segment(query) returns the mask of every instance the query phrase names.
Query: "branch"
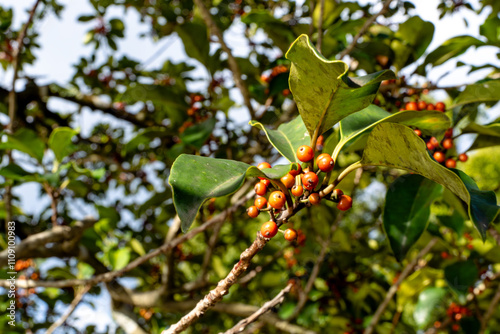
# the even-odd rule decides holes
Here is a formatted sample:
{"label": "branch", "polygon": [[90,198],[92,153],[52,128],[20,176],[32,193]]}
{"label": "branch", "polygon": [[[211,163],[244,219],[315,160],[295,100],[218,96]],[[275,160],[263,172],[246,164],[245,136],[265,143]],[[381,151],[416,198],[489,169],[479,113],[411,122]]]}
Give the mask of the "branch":
{"label": "branch", "polygon": [[497,306],[500,301],[500,284],[499,284],[496,292],[490,304],[486,313],[483,318],[481,323],[481,327],[480,334],[484,334],[486,331],[488,323],[494,312],[498,310]]}
{"label": "branch", "polygon": [[248,318],[244,319],[239,322],[232,328],[225,332],[225,334],[232,334],[239,333],[243,331],[247,325],[257,320],[260,316],[264,314],[277,305],[282,303],[286,294],[289,293],[292,287],[292,284],[288,284],[285,288],[281,290],[279,294],[277,295],[271,300],[267,302],[258,310],[250,316]]}
{"label": "branch", "polygon": [[324,10],[325,0],[320,0],[320,13],[318,25],[318,31],[317,48],[319,52],[320,53],[321,53],[322,45],[322,41],[323,33],[322,28],[323,24],[323,20]]}
{"label": "branch", "polygon": [[77,294],[71,303],[66,313],[62,316],[47,329],[46,334],[52,334],[54,331],[56,329],[64,323],[69,317],[75,309],[82,299],[85,294],[90,290],[91,286],[85,286],[81,291],[77,293]]}
{"label": "branch", "polygon": [[224,41],[222,33],[214,21],[210,13],[203,3],[203,0],[194,0],[194,2],[199,9],[202,17],[209,29],[209,31],[217,37],[223,51],[227,54],[228,58],[228,65],[232,72],[235,83],[238,88],[243,96],[244,102],[249,111],[251,118],[255,118],[255,112],[252,106],[250,97],[250,93],[247,86],[242,79],[242,74],[238,64],[236,60],[232,54],[231,50]]}
{"label": "branch", "polygon": [[377,13],[368,19],[353,39],[351,43],[345,50],[341,52],[339,56],[339,60],[342,60],[346,55],[350,54],[356,45],[359,39],[376,20],[379,16],[383,14],[388,10],[392,0],[386,0],[381,10]]}
{"label": "branch", "polygon": [[[96,221],[93,219],[88,219],[86,220],[77,222],[72,226],[55,226],[50,230],[38,233],[30,236],[25,239],[15,247],[16,259],[21,259],[26,258],[37,257],[41,254],[51,253],[50,251],[54,249],[69,251],[75,247],[84,230],[94,225]],[[8,249],[4,249],[0,254],[0,268],[8,264]],[[48,249],[46,245],[54,242],[54,247]],[[4,283],[0,283],[1,287]]]}
{"label": "branch", "polygon": [[417,263],[419,259],[425,256],[432,248],[436,244],[438,240],[435,236],[429,242],[418,254],[418,255],[409,262],[404,269],[398,278],[396,282],[392,285],[388,291],[384,300],[379,306],[371,320],[370,324],[365,331],[364,334],[370,334],[372,333],[382,314],[383,313],[404,279],[410,274]]}

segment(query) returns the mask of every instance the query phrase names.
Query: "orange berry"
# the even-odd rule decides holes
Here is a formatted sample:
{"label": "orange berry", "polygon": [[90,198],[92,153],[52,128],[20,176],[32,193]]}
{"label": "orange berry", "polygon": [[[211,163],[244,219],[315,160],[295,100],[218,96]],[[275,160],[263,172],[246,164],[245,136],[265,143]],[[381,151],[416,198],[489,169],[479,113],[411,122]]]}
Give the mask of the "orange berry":
{"label": "orange berry", "polygon": [[[263,162],[259,164],[258,163],[257,167],[260,171],[261,170],[268,168],[271,168],[271,165],[267,162]],[[261,180],[263,180],[266,178],[261,177],[257,177]],[[269,185],[268,183],[267,186]]]}
{"label": "orange berry", "polygon": [[295,177],[288,173],[280,179],[283,184],[284,184],[286,188],[292,188],[295,183]]}
{"label": "orange berry", "polygon": [[302,182],[304,186],[307,190],[312,190],[315,188],[319,181],[318,176],[313,172],[306,172],[302,177]]}
{"label": "orange berry", "polygon": [[444,153],[439,151],[435,152],[433,156],[436,161],[440,163],[443,163],[445,160],[446,159]]}
{"label": "orange berry", "polygon": [[317,157],[316,162],[319,169],[324,172],[330,172],[334,167],[334,162],[331,156],[327,153],[322,153],[324,154],[321,154]]}
{"label": "orange berry", "polygon": [[419,111],[420,110],[425,110],[427,107],[427,103],[424,101],[419,101],[417,105]]}
{"label": "orange berry", "polygon": [[280,209],[285,205],[286,199],[285,195],[280,191],[275,191],[270,194],[268,202],[274,208],[279,210]]}
{"label": "orange berry", "polygon": [[307,162],[313,159],[314,157],[314,153],[311,147],[310,147],[306,145],[303,145],[299,147],[297,151],[297,158],[302,162]]}
{"label": "orange berry", "polygon": [[321,200],[321,198],[318,193],[312,193],[309,197],[308,199],[311,204],[314,205],[319,205]]}
{"label": "orange berry", "polygon": [[427,149],[431,151],[435,149],[435,147],[429,142],[427,142],[426,145]]}
{"label": "orange berry", "polygon": [[450,129],[446,129],[448,130],[446,131],[444,136],[447,138],[451,138],[453,135],[453,128],[448,128]]}
{"label": "orange berry", "polygon": [[338,204],[337,203],[337,208],[342,211],[345,211],[351,208],[352,206],[352,199],[350,196],[346,195],[342,195]]}
{"label": "orange berry", "polygon": [[323,148],[324,143],[324,139],[323,135],[320,135],[317,140],[316,143],[316,150],[321,151]]}
{"label": "orange berry", "polygon": [[407,102],[405,106],[405,110],[412,110],[417,111],[418,109],[417,103],[415,102]]}
{"label": "orange berry", "polygon": [[447,149],[451,149],[453,146],[453,140],[451,138],[447,138],[443,140],[442,144],[443,148]]}
{"label": "orange berry", "polygon": [[434,104],[430,103],[429,103],[426,108],[426,110],[433,111],[431,110],[435,110],[435,108]]}
{"label": "orange berry", "polygon": [[284,238],[288,241],[294,241],[297,237],[297,233],[294,229],[288,228],[290,229],[286,229],[284,233]]}
{"label": "orange berry", "polygon": [[468,156],[464,153],[463,153],[459,155],[458,158],[461,162],[466,162],[468,160]]}
{"label": "orange berry", "polygon": [[269,222],[264,223],[261,228],[261,234],[266,238],[270,238],[274,237],[277,233],[278,232],[278,228],[275,222],[271,221],[267,221]]}
{"label": "orange berry", "polygon": [[422,134],[421,130],[417,129],[414,130],[415,134],[417,134],[420,138]]}
{"label": "orange berry", "polygon": [[450,158],[448,159],[447,159],[445,164],[447,168],[455,168],[456,166],[456,161],[454,159]]}
{"label": "orange berry", "polygon": [[304,191],[302,186],[300,185],[296,185],[292,187],[291,191],[294,196],[298,197],[302,196],[302,195]]}
{"label": "orange berry", "polygon": [[247,214],[252,218],[256,218],[259,214],[260,213],[259,209],[255,206],[250,206],[247,210]]}
{"label": "orange berry", "polygon": [[298,165],[298,169],[296,170],[290,170],[289,174],[290,174],[295,177],[295,176],[299,175],[302,171],[302,169],[299,163]]}
{"label": "orange berry", "polygon": [[439,146],[439,142],[435,137],[431,137],[429,141],[434,147],[434,148],[438,148]]}
{"label": "orange berry", "polygon": [[263,209],[267,207],[267,199],[264,197],[257,197],[254,202],[254,205],[259,209]]}
{"label": "orange berry", "polygon": [[262,196],[264,196],[266,194],[267,190],[267,186],[262,182],[258,182],[255,186],[254,189],[256,194]]}
{"label": "orange berry", "polygon": [[258,178],[262,180],[259,181],[262,183],[267,187],[269,187],[269,186],[271,183],[271,181],[267,179],[263,178]]}
{"label": "orange berry", "polygon": [[339,202],[342,196],[343,195],[344,195],[343,191],[340,189],[334,189],[331,197],[335,202]]}
{"label": "orange berry", "polygon": [[442,102],[437,102],[435,106],[436,110],[443,112],[446,110],[446,107],[444,103]]}
{"label": "orange berry", "polygon": [[291,94],[289,93],[291,93],[289,89],[284,89],[282,92],[283,96],[285,96],[285,97],[289,95]]}

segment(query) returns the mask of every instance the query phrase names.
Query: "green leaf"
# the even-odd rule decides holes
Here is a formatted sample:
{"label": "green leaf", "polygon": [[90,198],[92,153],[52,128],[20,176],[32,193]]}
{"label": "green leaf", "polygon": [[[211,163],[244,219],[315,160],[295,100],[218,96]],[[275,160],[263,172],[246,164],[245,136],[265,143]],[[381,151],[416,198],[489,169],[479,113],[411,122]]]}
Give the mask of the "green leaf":
{"label": "green leaf", "polygon": [[436,287],[429,287],[421,292],[419,295],[417,304],[416,305],[413,314],[414,319],[417,325],[422,329],[426,328],[437,318],[436,311],[444,302],[444,298],[446,295],[446,290],[442,288]]}
{"label": "green leaf", "polygon": [[332,155],[333,157],[337,157],[340,151],[344,147],[348,147],[353,146],[357,147],[364,146],[364,142],[367,136],[376,125],[387,122],[396,123],[400,123],[409,126],[413,126],[420,129],[425,136],[436,136],[450,127],[450,120],[446,115],[438,111],[403,111],[392,114],[374,105],[371,105],[366,108],[343,119],[340,123],[340,132],[341,138]]}
{"label": "green leaf", "polygon": [[60,127],[53,130],[49,138],[48,145],[49,147],[54,153],[57,161],[60,162],[67,156],[74,152],[78,148],[72,143],[72,139],[79,131],[66,127]]}
{"label": "green leaf", "polygon": [[500,147],[499,138],[497,138],[497,146],[479,149],[471,153],[467,162],[459,164],[459,169],[463,170],[468,175],[472,177],[476,182],[479,188],[485,190],[495,190],[500,188]]}
{"label": "green leaf", "polygon": [[442,194],[443,188],[434,182],[417,174],[406,174],[395,180],[389,187],[387,192],[383,218],[384,227],[394,254],[398,261],[402,261],[405,257],[409,250],[418,240],[425,230],[427,225],[430,213],[430,206],[434,200]]}
{"label": "green leaf", "polygon": [[301,117],[299,116],[292,121],[280,125],[277,130],[272,130],[264,127],[264,125],[259,122],[253,120],[248,123],[251,125],[257,127],[264,131],[270,143],[275,147],[278,152],[290,162],[299,162],[296,156],[296,150],[302,145],[310,145],[310,137],[303,121]]}
{"label": "green leaf", "polygon": [[45,144],[37,134],[33,131],[25,128],[21,128],[12,135],[7,134],[3,133],[7,141],[0,142],[0,150],[10,149],[14,149],[27,154],[41,162],[43,158],[45,148]]}
{"label": "green leaf", "polygon": [[292,167],[297,168],[296,165],[288,165],[276,166],[270,169],[265,169],[261,171],[255,167],[242,162],[182,154],[176,160],[172,166],[169,183],[172,187],[173,195],[173,201],[181,222],[181,227],[184,232],[188,230],[195,218],[203,202],[208,198],[225,196],[235,192],[242,186],[246,177],[266,177],[270,179],[278,179],[290,171]]}
{"label": "green leaf", "polygon": [[78,21],[83,22],[87,22],[95,19],[97,17],[94,15],[83,15],[79,17],[78,16]]}
{"label": "green leaf", "polygon": [[446,187],[467,204],[469,208],[469,215],[484,239],[486,235],[487,228],[497,215],[499,208],[496,204],[496,199],[493,192],[485,192],[478,190],[475,184],[465,173],[449,169],[441,165],[432,159],[428,153],[424,141],[409,128],[403,125],[392,123],[383,123],[376,126],[370,134],[361,162],[362,165],[384,166],[403,169],[423,176]]}
{"label": "green leaf", "polygon": [[133,153],[137,150],[144,150],[145,148],[149,148],[149,144],[156,138],[160,138],[172,136],[174,134],[171,130],[164,127],[150,127],[152,128],[147,128],[143,130],[139,133],[126,144],[124,146],[122,150],[122,156],[124,156],[128,153]]}
{"label": "green leaf", "polygon": [[212,133],[216,123],[215,117],[211,117],[203,122],[194,125],[188,128],[182,133],[180,137],[185,144],[191,145],[199,149],[203,146]]}
{"label": "green leaf", "polygon": [[209,53],[210,49],[208,33],[206,25],[200,22],[186,22],[180,25],[177,25],[175,30],[179,36],[182,40],[186,54],[190,57],[195,59],[201,62],[202,64],[207,65],[209,58]]}
{"label": "green leaf", "polygon": [[111,252],[111,253],[109,258],[111,266],[112,266],[113,270],[118,270],[122,269],[129,263],[131,250],[129,247],[124,247],[109,252]]}
{"label": "green leaf", "polygon": [[500,19],[497,15],[496,17],[492,17],[487,19],[480,27],[480,34],[488,39],[488,42],[493,43],[499,43],[500,41]]}
{"label": "green leaf", "polygon": [[393,65],[399,70],[420,58],[431,42],[434,34],[434,26],[431,22],[423,21],[418,15],[410,18],[399,26],[399,30],[395,34],[395,38],[391,44],[391,48],[394,50],[395,58]]}
{"label": "green leaf", "polygon": [[82,262],[78,262],[77,267],[78,271],[77,276],[78,279],[89,279],[94,274],[95,270],[92,266],[86,263]]}
{"label": "green leaf", "polygon": [[326,131],[345,117],[368,106],[374,99],[381,81],[394,78],[394,73],[390,71],[384,71],[357,78],[347,76],[348,65],[342,61],[330,61],[326,59],[312,46],[307,35],[301,35],[291,46],[285,57],[292,62],[289,80],[290,89],[306,127],[311,136],[318,127],[318,135]]}
{"label": "green leaf", "polygon": [[138,254],[141,256],[145,255],[146,253],[146,252],[141,242],[138,240],[134,238],[133,237],[130,241],[130,245],[133,250]]}
{"label": "green leaf", "polygon": [[445,278],[449,286],[456,292],[460,295],[465,295],[468,291],[469,287],[473,285],[478,278],[479,274],[476,266],[474,262],[470,261],[465,261],[457,262],[448,266],[444,270]]}
{"label": "green leaf", "polygon": [[21,167],[15,164],[12,163],[2,168],[0,168],[0,176],[2,176],[8,179],[27,182],[34,181],[39,181],[40,179],[38,174],[36,174],[30,173],[26,171]]}
{"label": "green leaf", "polygon": [[469,85],[458,95],[453,104],[454,105],[449,108],[453,108],[457,106],[471,103],[484,102],[495,102],[500,100],[500,96],[498,92],[500,91],[500,80],[488,80],[480,83]]}
{"label": "green leaf", "polygon": [[437,217],[439,221],[441,224],[454,230],[457,234],[458,235],[463,235],[465,228],[465,221],[461,214],[456,210],[455,209],[451,215],[438,215]]}

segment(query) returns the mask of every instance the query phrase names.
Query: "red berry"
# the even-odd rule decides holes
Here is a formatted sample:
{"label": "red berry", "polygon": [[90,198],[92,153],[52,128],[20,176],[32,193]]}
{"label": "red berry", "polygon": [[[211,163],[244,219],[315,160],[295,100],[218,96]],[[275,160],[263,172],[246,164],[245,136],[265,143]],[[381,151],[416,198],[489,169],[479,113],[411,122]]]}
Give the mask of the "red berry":
{"label": "red berry", "polygon": [[254,202],[254,205],[259,209],[263,209],[267,207],[267,199],[264,197],[257,197]]}
{"label": "red berry", "polygon": [[415,102],[407,102],[405,106],[405,110],[410,110],[417,111],[418,109],[417,103]]}
{"label": "red berry", "polygon": [[278,228],[276,224],[272,221],[267,221],[269,222],[264,223],[261,228],[261,234],[266,238],[270,238],[274,237],[277,233],[278,232]]}
{"label": "red berry", "polygon": [[429,141],[434,147],[434,148],[438,148],[439,146],[439,142],[435,137],[431,137]]}
{"label": "red berry", "polygon": [[454,159],[450,158],[448,159],[447,159],[445,164],[447,168],[455,168],[456,166],[456,161]]}
{"label": "red berry", "polygon": [[280,191],[275,191],[270,194],[268,202],[274,208],[279,210],[280,209],[285,205],[286,199],[285,195]]}
{"label": "red berry", "polygon": [[267,190],[267,186],[262,182],[258,182],[255,186],[254,189],[256,194],[262,196],[264,196],[266,194]]}
{"label": "red berry", "polygon": [[256,218],[259,214],[260,213],[259,209],[255,206],[250,206],[247,210],[247,214],[252,218]]}
{"label": "red berry", "polygon": [[306,145],[303,145],[299,147],[297,151],[297,158],[302,162],[308,162],[314,158],[314,153],[311,147],[310,147]]}
{"label": "red berry", "polygon": [[284,236],[287,241],[294,241],[297,237],[297,233],[294,229],[288,228],[290,229],[286,229],[284,233]]}
{"label": "red berry", "polygon": [[430,103],[429,103],[426,108],[426,110],[433,111],[431,110],[435,110],[435,108],[434,104]]}
{"label": "red berry", "polygon": [[451,138],[453,135],[453,128],[448,128],[450,129],[446,129],[448,130],[446,131],[444,136],[447,138]]}
{"label": "red berry", "polygon": [[290,174],[295,177],[295,176],[299,175],[302,171],[302,169],[299,163],[298,165],[298,169],[296,170],[290,170],[289,174]]}
{"label": "red berry", "polygon": [[435,147],[429,142],[427,142],[426,145],[427,149],[431,151],[435,149]]}
{"label": "red berry", "polygon": [[316,162],[319,169],[324,172],[330,172],[334,167],[334,162],[331,156],[327,153],[322,153],[324,154],[321,154],[317,157]]}
{"label": "red berry", "polygon": [[350,196],[346,195],[342,195],[338,204],[337,203],[337,208],[342,211],[345,211],[351,208],[352,206],[352,199]]}
{"label": "red berry", "polygon": [[302,177],[302,182],[304,186],[307,190],[312,190],[315,188],[319,181],[318,176],[313,172],[306,172]]}
{"label": "red berry", "polygon": [[316,145],[316,150],[321,151],[323,148],[324,143],[324,139],[323,135],[320,135],[317,140]]}
{"label": "red berry", "polygon": [[312,193],[309,197],[308,199],[311,204],[314,205],[319,205],[321,200],[321,198],[318,193]]}
{"label": "red berry", "polygon": [[295,177],[288,173],[280,179],[283,184],[284,184],[286,188],[292,188],[295,183]]}
{"label": "red berry", "polygon": [[304,191],[302,186],[300,185],[296,185],[292,187],[291,191],[294,196],[298,197],[302,196],[302,195]]}
{"label": "red berry", "polygon": [[458,158],[461,162],[466,162],[468,160],[468,156],[464,153],[463,153],[459,155]]}
{"label": "red berry", "polygon": [[446,107],[444,103],[442,102],[437,102],[435,106],[436,110],[443,112],[446,110]]}
{"label": "red berry", "polygon": [[417,129],[414,130],[415,134],[417,134],[420,138],[422,135],[422,134],[421,130]]}
{"label": "red berry", "polygon": [[417,105],[419,111],[420,110],[425,110],[427,107],[427,103],[424,101],[419,101]]}
{"label": "red berry", "polygon": [[435,152],[433,156],[436,161],[440,163],[443,163],[445,160],[446,159],[444,153],[439,151]]}
{"label": "red berry", "polygon": [[442,144],[443,148],[447,149],[451,149],[453,146],[453,140],[451,138],[447,138],[443,140]]}
{"label": "red berry", "polygon": [[291,93],[289,89],[284,89],[282,92],[283,96],[285,96],[285,97],[289,95],[291,94],[289,93]]}
{"label": "red berry", "polygon": [[332,193],[331,199],[332,197],[333,201],[338,202],[340,201],[342,195],[344,195],[343,191],[340,189],[334,189]]}

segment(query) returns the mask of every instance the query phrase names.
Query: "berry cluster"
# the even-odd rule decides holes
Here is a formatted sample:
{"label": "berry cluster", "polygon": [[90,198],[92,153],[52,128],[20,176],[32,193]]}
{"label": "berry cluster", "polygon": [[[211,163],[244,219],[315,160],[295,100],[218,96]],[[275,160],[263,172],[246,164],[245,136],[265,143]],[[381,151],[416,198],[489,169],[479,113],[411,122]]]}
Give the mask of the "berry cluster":
{"label": "berry cluster", "polygon": [[456,303],[451,303],[448,309],[447,310],[447,314],[448,316],[454,324],[452,325],[452,329],[453,331],[457,331],[460,329],[460,325],[458,323],[462,318],[467,317],[472,315],[472,314],[471,310],[464,306],[460,306],[455,304]]}
{"label": "berry cluster", "polygon": [[200,123],[204,121],[210,117],[210,116],[207,112],[203,107],[203,102],[205,101],[205,97],[201,95],[197,94],[191,94],[190,99],[190,106],[186,112],[189,117],[179,128],[179,133],[183,133],[187,129],[195,124]]}
{"label": "berry cluster", "polygon": [[[268,84],[276,77],[281,74],[286,73],[289,71],[288,67],[284,65],[279,65],[274,67],[273,67],[270,73],[268,74],[263,73],[261,76],[261,80],[266,83]],[[290,95],[291,91],[287,88],[282,91],[282,95],[286,96]],[[269,94],[269,89],[266,89],[265,92],[266,95]]]}
{"label": "berry cluster", "polygon": [[426,110],[430,111],[435,110],[439,111],[444,112],[446,111],[446,107],[444,103],[442,102],[437,102],[435,105],[431,103],[428,103],[422,100],[418,101],[413,101],[406,103],[405,108],[401,109],[402,110],[406,110],[419,111]]}
{"label": "berry cluster", "polygon": [[[261,233],[265,238],[270,238],[276,235],[278,231],[281,231],[275,221],[276,214],[279,214],[288,202],[289,207],[295,199],[295,204],[303,204],[307,206],[315,205],[319,205],[324,195],[320,195],[323,186],[319,186],[319,173],[330,173],[334,167],[334,160],[329,154],[325,153],[320,154],[316,157],[315,164],[313,163],[315,154],[313,149],[306,145],[299,147],[296,153],[298,160],[302,162],[304,167],[298,164],[298,169],[293,169],[279,180],[269,180],[263,177],[259,177],[260,181],[255,185],[254,190],[258,197],[254,201],[254,205],[247,208],[247,213],[251,218],[255,218],[259,215],[261,211],[268,211],[272,219],[263,224],[261,228]],[[336,203],[339,210],[346,211],[352,207],[352,198],[346,195],[339,189],[334,189],[331,195],[328,199]],[[294,229],[288,228],[283,232],[286,240],[291,241],[295,240],[298,234]],[[256,167],[261,170],[272,167],[268,162],[262,162]],[[265,197],[269,190],[272,190],[267,199]]]}
{"label": "berry cluster", "polygon": [[422,137],[422,133],[420,129],[415,129],[414,132],[425,140],[426,144],[428,150],[436,161],[441,164],[449,168],[455,168],[457,161],[465,162],[469,157],[464,153],[459,154],[458,157],[454,157],[450,150],[454,147],[454,142],[452,138],[453,134],[453,129],[449,128],[445,133],[443,140],[439,142],[436,137]]}

